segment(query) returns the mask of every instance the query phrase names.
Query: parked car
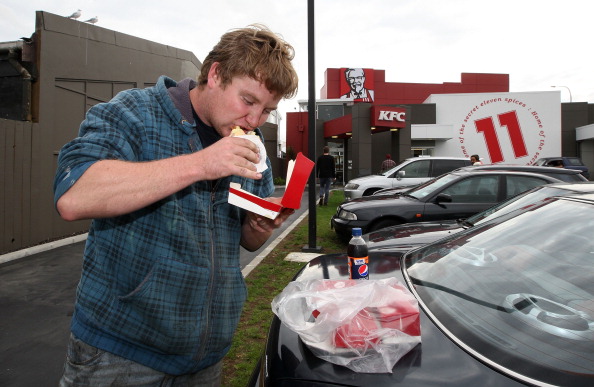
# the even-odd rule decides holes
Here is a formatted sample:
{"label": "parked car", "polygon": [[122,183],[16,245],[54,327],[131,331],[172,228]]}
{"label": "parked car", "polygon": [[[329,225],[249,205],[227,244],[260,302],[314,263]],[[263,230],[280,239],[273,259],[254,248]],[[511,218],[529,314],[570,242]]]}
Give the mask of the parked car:
{"label": "parked car", "polygon": [[545,157],[537,160],[533,165],[541,166],[554,167],[558,167],[562,166],[563,168],[577,170],[589,180],[590,175],[588,169],[579,157]]}
{"label": "parked car", "polygon": [[[579,171],[559,168],[551,169],[553,168],[538,166],[514,165],[507,165],[498,164],[494,165],[484,165],[459,168],[462,170],[474,171],[485,170],[501,170],[527,172],[537,173],[547,175],[568,183],[588,181]],[[387,188],[379,190],[373,193],[373,196],[386,195],[391,195],[405,192],[413,187],[398,187],[396,188]]]}
{"label": "parked car", "polygon": [[561,181],[549,176],[526,172],[521,172],[490,170],[479,171],[471,169],[451,172],[443,175],[420,186],[394,196],[373,196],[356,199],[339,205],[331,220],[331,226],[340,238],[346,240],[350,238],[352,227],[360,227],[364,233],[399,224],[438,220],[466,218],[520,193],[537,186]]}
{"label": "parked car", "polygon": [[[523,211],[506,214],[437,242],[408,252],[374,251],[369,254],[370,280],[395,277],[403,283],[419,302],[421,342],[397,362],[390,373],[359,373],[317,358],[293,331],[274,316],[270,328],[264,352],[250,382],[251,386],[460,386],[502,387],[530,385],[535,386],[591,386],[594,378],[594,268],[592,264],[594,248],[594,194],[583,194],[544,201]],[[316,257],[295,275],[294,281],[319,279],[348,280],[347,254],[329,254]]]}
{"label": "parked car", "polygon": [[385,228],[363,235],[370,251],[375,250],[407,251],[420,246],[434,242],[440,239],[469,228],[474,227],[494,218],[515,211],[521,210],[556,196],[568,196],[583,193],[594,193],[594,182],[581,182],[579,183],[554,183],[536,187],[509,199],[490,208],[465,219],[449,220],[441,220],[437,221],[412,223],[389,227]]}
{"label": "parked car", "polygon": [[461,167],[470,165],[470,161],[466,158],[450,157],[413,157],[405,160],[393,168],[379,175],[373,175],[356,178],[347,182],[344,189],[345,201],[371,195],[376,191],[383,188],[406,187],[413,187],[425,182],[433,178]]}
{"label": "parked car", "polygon": [[484,165],[471,167],[476,170],[498,170],[519,171],[530,172],[548,175],[567,182],[572,182],[589,181],[579,170],[571,169],[557,168],[553,169],[549,167],[543,166],[513,165],[495,164],[493,165]]}

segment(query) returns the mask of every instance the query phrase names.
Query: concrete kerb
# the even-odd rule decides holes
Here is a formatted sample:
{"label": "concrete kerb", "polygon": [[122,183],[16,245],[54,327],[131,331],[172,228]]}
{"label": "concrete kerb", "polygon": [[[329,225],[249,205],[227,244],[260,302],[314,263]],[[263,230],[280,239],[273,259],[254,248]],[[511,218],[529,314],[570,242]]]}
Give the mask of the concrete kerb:
{"label": "concrete kerb", "polygon": [[[86,240],[88,234],[86,233],[39,245],[5,254],[0,256],[0,265],[12,261],[60,247]],[[308,215],[309,211],[307,209],[301,216],[291,223],[288,227],[242,270],[242,275],[246,277],[294,228]],[[307,262],[320,254],[304,253],[292,253],[287,256],[286,260],[291,260],[303,262]]]}
{"label": "concrete kerb", "polygon": [[[80,242],[86,240],[88,233],[85,233],[38,245],[1,255],[0,256],[0,265],[12,261],[60,247]],[[241,271],[244,278],[281,242],[308,214],[309,210],[305,210],[302,215],[293,222],[253,260]],[[306,262],[321,254],[309,253],[291,253],[284,259],[302,262]],[[275,186],[275,188],[284,188],[284,186]]]}
{"label": "concrete kerb", "polygon": [[0,265],[15,260],[27,257],[32,255],[75,243],[86,240],[88,233],[83,233],[85,234],[81,234],[42,244],[19,250],[5,254],[0,256]]}
{"label": "concrete kerb", "polygon": [[310,210],[305,210],[301,216],[294,221],[273,241],[241,271],[244,278],[250,274],[252,270],[256,268],[269,253],[290,233],[308,214]]}

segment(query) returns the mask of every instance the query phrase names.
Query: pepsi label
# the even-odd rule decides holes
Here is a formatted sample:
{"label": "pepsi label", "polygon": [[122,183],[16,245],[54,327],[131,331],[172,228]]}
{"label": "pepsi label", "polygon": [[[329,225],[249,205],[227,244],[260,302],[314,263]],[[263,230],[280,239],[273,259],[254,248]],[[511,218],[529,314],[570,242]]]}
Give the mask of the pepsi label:
{"label": "pepsi label", "polygon": [[368,255],[365,257],[348,257],[349,261],[349,269],[350,279],[369,279]]}

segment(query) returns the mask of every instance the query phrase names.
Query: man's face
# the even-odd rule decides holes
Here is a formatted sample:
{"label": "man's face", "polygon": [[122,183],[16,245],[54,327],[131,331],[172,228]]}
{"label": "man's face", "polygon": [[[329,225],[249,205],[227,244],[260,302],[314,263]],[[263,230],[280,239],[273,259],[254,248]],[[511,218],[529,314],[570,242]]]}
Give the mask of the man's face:
{"label": "man's face", "polygon": [[362,91],[363,87],[364,87],[365,79],[364,71],[361,69],[354,69],[347,73],[347,82],[348,82],[351,89],[352,90],[358,93]]}
{"label": "man's face", "polygon": [[218,133],[223,137],[229,136],[234,126],[238,126],[247,131],[253,130],[265,123],[272,111],[276,109],[281,98],[267,89],[263,83],[246,76],[232,78],[232,82],[224,87],[218,78],[214,78],[209,85],[212,91],[207,105],[199,108],[204,113],[204,117],[199,114],[205,123],[215,128]]}

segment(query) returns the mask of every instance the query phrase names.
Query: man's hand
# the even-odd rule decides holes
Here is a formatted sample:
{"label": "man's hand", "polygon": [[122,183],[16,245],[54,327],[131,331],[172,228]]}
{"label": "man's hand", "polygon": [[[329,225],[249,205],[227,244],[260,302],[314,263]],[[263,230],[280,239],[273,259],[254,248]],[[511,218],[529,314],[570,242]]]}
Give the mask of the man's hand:
{"label": "man's hand", "polygon": [[214,180],[228,176],[235,175],[253,179],[262,179],[262,174],[257,172],[255,164],[259,162],[259,154],[258,147],[253,143],[246,139],[234,137],[224,137],[215,143],[194,154],[197,159],[196,165],[200,170],[201,180]]}
{"label": "man's hand", "polygon": [[[242,234],[241,245],[249,251],[255,251],[268,239],[274,230],[280,227],[295,210],[287,208],[283,208],[277,217],[274,220],[248,211],[242,228]],[[274,203],[280,204],[282,198],[268,198],[266,199]]]}

